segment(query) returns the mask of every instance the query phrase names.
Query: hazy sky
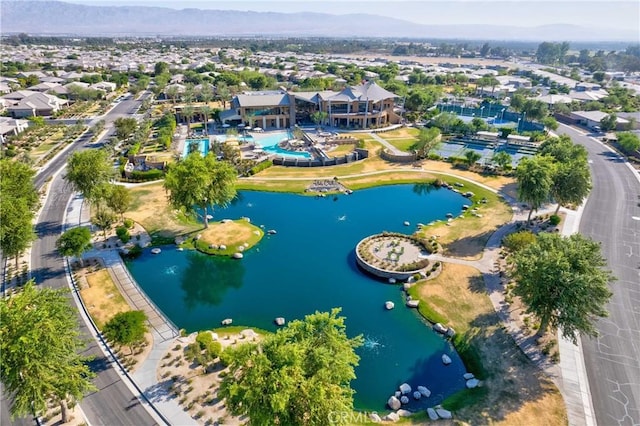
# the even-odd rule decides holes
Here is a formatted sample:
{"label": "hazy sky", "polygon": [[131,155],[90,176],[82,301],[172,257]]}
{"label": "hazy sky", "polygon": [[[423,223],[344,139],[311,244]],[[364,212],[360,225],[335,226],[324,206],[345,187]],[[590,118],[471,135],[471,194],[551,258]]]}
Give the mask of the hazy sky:
{"label": "hazy sky", "polygon": [[196,0],[174,1],[152,0],[66,0],[76,3],[95,5],[138,5],[168,7],[177,9],[190,8],[264,11],[281,12],[316,12],[337,14],[366,13],[398,18],[422,24],[487,24],[529,26],[563,23],[598,28],[613,28],[638,32],[640,42],[640,0],[613,1],[591,0],[569,1],[539,0],[533,1],[509,0],[503,1],[463,0],[424,0],[420,1],[386,0],[353,1],[289,0],[280,1],[262,0],[247,1],[221,0]]}

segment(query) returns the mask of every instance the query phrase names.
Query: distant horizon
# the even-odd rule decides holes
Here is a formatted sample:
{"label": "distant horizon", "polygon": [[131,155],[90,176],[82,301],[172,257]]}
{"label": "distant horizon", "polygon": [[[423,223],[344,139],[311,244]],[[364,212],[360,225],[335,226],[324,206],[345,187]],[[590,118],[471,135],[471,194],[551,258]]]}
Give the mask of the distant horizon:
{"label": "distant horizon", "polygon": [[[419,24],[436,25],[472,25],[476,24],[514,26],[526,28],[554,25],[573,25],[601,30],[611,29],[640,32],[640,2],[631,0],[608,1],[594,0],[570,1],[558,1],[548,0],[526,1],[515,0],[507,1],[466,0],[432,1],[378,0],[345,2],[313,0],[286,0],[272,1],[266,0],[240,1],[236,2],[216,0],[189,0],[180,2],[157,0],[59,0],[71,3],[95,6],[136,6],[159,7],[175,9],[208,9],[265,12],[291,13],[304,12],[326,13],[334,15],[342,15],[360,13],[383,16],[400,19]],[[515,21],[514,17],[526,17],[526,20]],[[640,42],[640,34],[636,41]]]}

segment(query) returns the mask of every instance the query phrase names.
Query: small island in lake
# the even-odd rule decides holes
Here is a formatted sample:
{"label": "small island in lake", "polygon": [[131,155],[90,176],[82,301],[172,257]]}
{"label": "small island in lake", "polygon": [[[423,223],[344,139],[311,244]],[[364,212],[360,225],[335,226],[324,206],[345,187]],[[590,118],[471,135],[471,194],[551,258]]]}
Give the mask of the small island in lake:
{"label": "small island in lake", "polygon": [[243,218],[235,220],[225,219],[218,222],[210,222],[207,228],[189,234],[178,244],[181,248],[197,250],[206,254],[242,258],[242,256],[233,256],[236,254],[240,254],[247,251],[257,244],[264,237],[264,232],[261,228],[250,223],[249,218]]}

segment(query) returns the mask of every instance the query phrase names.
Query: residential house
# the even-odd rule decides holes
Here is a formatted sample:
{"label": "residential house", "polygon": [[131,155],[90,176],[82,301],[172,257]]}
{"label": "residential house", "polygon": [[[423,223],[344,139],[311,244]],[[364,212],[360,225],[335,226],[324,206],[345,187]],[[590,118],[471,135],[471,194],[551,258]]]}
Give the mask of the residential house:
{"label": "residential house", "polygon": [[58,83],[42,82],[38,84],[30,87],[29,86],[28,90],[36,91],[41,93],[45,93],[52,89],[62,86]]}
{"label": "residential house", "polygon": [[52,95],[36,92],[34,94],[24,97],[15,104],[7,108],[12,117],[19,118],[34,116],[50,116],[56,112],[67,103],[67,101]]}
{"label": "residential house", "polygon": [[[602,119],[609,116],[609,114],[601,111],[574,111],[570,113],[570,118],[575,121],[576,124],[582,125],[590,129],[594,129],[597,125],[599,127]],[[617,117],[617,121],[616,130],[625,130],[629,124],[629,120],[621,117]]]}
{"label": "residential house", "polygon": [[25,130],[28,126],[29,122],[27,120],[17,119],[6,117],[0,117],[0,142],[4,144],[7,136],[16,135],[21,132]]}

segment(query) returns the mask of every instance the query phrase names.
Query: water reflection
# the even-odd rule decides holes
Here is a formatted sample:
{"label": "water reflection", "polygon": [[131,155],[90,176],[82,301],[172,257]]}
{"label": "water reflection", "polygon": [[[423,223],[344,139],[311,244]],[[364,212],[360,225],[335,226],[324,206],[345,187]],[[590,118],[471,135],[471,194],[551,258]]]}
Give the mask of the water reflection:
{"label": "water reflection", "polygon": [[240,288],[243,282],[244,268],[241,262],[233,259],[223,258],[217,258],[193,252],[187,255],[187,266],[182,278],[181,287],[184,290],[186,307],[191,310],[199,304],[218,305],[221,303],[225,294],[229,288]]}

